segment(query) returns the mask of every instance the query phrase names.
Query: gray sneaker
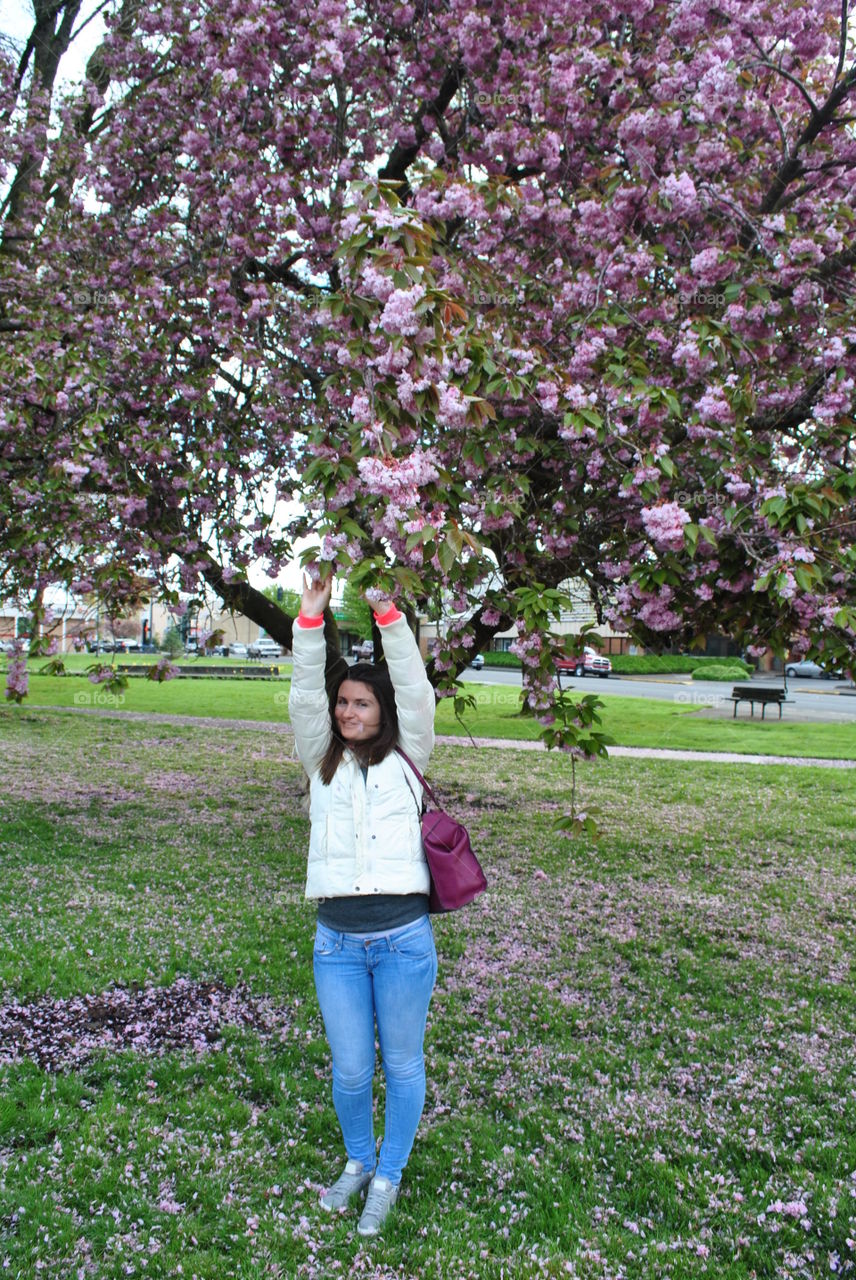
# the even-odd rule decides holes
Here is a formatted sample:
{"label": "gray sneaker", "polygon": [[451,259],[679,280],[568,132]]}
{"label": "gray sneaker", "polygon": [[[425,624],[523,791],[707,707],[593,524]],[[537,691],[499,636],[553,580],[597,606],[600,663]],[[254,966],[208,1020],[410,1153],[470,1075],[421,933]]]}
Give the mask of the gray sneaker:
{"label": "gray sneaker", "polygon": [[373,1171],[365,1171],[361,1162],[349,1159],[343,1172],[334,1184],[321,1197],[320,1204],[326,1211],[334,1211],[346,1206],[351,1198],[371,1181],[373,1177]]}
{"label": "gray sneaker", "polygon": [[360,1236],[373,1236],[378,1234],[390,1210],[397,1200],[399,1187],[383,1176],[375,1176],[371,1181],[362,1214],[357,1227]]}

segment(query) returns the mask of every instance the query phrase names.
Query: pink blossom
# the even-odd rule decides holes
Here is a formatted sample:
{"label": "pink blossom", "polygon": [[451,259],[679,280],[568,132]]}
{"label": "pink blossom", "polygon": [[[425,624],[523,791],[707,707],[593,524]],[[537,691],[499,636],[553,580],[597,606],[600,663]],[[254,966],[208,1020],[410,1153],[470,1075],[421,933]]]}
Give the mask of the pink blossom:
{"label": "pink blossom", "polygon": [[690,265],[692,271],[702,284],[715,284],[719,278],[720,250],[711,247],[703,250],[692,258]]}
{"label": "pink blossom", "polygon": [[438,388],[439,398],[439,404],[436,415],[439,422],[452,427],[462,427],[466,422],[467,406],[459,389],[453,385],[443,384]]}
{"label": "pink blossom", "polygon": [[637,616],[640,621],[653,631],[662,632],[678,629],[680,623],[680,618],[673,610],[668,607],[668,602],[660,597],[647,601],[638,611]]}
{"label": "pink blossom", "polygon": [[555,413],[558,407],[558,389],[555,383],[551,382],[543,381],[537,384],[536,390],[543,410],[548,413]]}
{"label": "pink blossom", "polygon": [[676,503],[665,503],[655,507],[643,507],[640,514],[646,531],[656,546],[662,549],[680,550],[683,545],[684,539],[683,526],[691,520],[689,513]]}
{"label": "pink blossom", "polygon": [[7,672],[5,695],[5,699],[20,702],[28,695],[28,671],[26,658],[22,656],[16,656],[9,664]]}
{"label": "pink blossom", "polygon": [[695,184],[688,173],[683,172],[679,175],[669,174],[661,179],[659,186],[660,194],[668,200],[674,213],[679,217],[685,217],[696,210],[698,203],[698,198]]}
{"label": "pink blossom", "polygon": [[107,683],[116,678],[116,672],[113,666],[105,664],[98,664],[93,671],[89,673],[88,678],[89,682],[97,685]]}
{"label": "pink blossom", "polygon": [[154,666],[150,678],[159,682],[167,681],[178,677],[180,673],[178,666],[173,663],[168,657],[161,657]]}
{"label": "pink blossom", "polygon": [[385,332],[393,334],[412,335],[418,332],[422,322],[414,313],[414,307],[425,295],[424,287],[415,285],[408,289],[395,289],[389,297],[379,321],[380,326]]}
{"label": "pink blossom", "polygon": [[390,277],[377,269],[372,262],[368,262],[362,269],[360,276],[361,281],[369,293],[385,304],[394,290],[394,284]]}
{"label": "pink blossom", "polygon": [[364,481],[376,493],[398,498],[402,496],[415,501],[417,489],[437,480],[439,474],[430,452],[416,449],[404,459],[365,457],[358,462],[358,471]]}
{"label": "pink blossom", "polygon": [[91,468],[87,465],[80,464],[70,459],[65,459],[62,463],[62,468],[69,477],[73,483],[80,483],[84,477],[90,473]]}
{"label": "pink blossom", "polygon": [[731,423],[734,419],[733,410],[721,390],[709,387],[696,402],[695,408],[702,422],[712,422],[724,425]]}
{"label": "pink blossom", "polygon": [[359,392],[353,398],[351,402],[351,412],[356,421],[363,422],[367,422],[371,416],[371,407],[369,399],[365,392]]}

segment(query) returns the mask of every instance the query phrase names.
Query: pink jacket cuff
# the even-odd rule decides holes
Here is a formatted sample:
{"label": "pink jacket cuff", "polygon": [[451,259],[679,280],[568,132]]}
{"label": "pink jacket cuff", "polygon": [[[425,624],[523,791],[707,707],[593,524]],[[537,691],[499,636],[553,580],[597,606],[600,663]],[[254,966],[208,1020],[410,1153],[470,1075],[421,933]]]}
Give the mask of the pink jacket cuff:
{"label": "pink jacket cuff", "polygon": [[374,611],[374,618],[379,626],[385,626],[395,621],[402,616],[400,610],[393,604],[387,612],[381,615]]}

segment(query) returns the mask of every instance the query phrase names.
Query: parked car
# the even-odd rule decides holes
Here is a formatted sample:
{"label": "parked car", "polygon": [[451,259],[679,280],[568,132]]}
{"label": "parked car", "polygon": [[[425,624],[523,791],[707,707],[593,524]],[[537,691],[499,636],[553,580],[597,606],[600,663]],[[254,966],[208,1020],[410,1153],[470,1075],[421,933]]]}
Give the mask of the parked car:
{"label": "parked car", "polygon": [[224,655],[233,658],[248,658],[248,646],[240,642],[236,642],[221,646]]}
{"label": "parked car", "polygon": [[800,676],[805,677],[818,677],[826,679],[841,678],[842,672],[825,668],[813,661],[805,659],[786,663],[785,673],[788,678]]}
{"label": "parked car", "polygon": [[557,658],[556,668],[561,671],[571,671],[575,676],[596,675],[601,678],[607,678],[612,670],[611,662],[608,657],[600,654],[593,648],[585,645],[582,655]]}
{"label": "parked car", "polygon": [[372,661],[374,656],[374,650],[373,641],[369,640],[362,640],[352,647],[351,654],[354,659],[365,661]]}
{"label": "parked car", "polygon": [[247,656],[252,659],[259,658],[278,658],[282,656],[282,649],[280,645],[270,637],[263,637],[251,643],[247,646]]}
{"label": "parked car", "polygon": [[485,664],[484,656],[481,654],[475,654],[469,664],[470,667],[477,670],[482,670]]}

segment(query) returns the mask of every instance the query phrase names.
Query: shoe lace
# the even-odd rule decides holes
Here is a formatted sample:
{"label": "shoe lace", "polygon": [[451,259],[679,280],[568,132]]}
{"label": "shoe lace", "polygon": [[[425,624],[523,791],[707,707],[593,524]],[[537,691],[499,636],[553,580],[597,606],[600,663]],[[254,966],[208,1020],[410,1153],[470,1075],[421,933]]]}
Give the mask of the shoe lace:
{"label": "shoe lace", "polygon": [[379,1216],[383,1213],[390,1199],[392,1193],[391,1189],[381,1187],[372,1182],[366,1200],[363,1216],[367,1219]]}

